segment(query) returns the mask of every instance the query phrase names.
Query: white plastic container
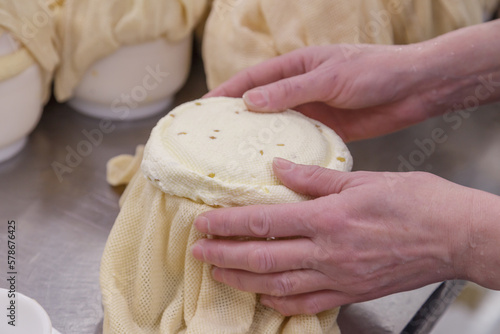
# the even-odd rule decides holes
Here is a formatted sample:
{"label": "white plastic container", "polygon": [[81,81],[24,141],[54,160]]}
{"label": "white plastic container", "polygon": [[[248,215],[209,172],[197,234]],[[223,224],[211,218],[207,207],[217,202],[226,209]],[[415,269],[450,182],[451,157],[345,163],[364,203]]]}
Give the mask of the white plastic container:
{"label": "white plastic container", "polygon": [[[6,289],[0,289],[0,301],[4,312],[7,316],[4,315],[2,321],[0,323],[0,333],[11,334],[60,334],[57,330],[53,329],[50,318],[42,306],[33,299],[26,296],[16,291],[15,293],[15,297]],[[14,321],[15,326],[10,325],[8,321]]]}
{"label": "white plastic container", "polygon": [[[42,99],[43,89],[40,70],[38,65],[34,64],[16,76],[0,82],[0,162],[7,160],[19,152],[24,146],[27,141],[27,137],[37,124],[41,116],[42,110]],[[14,40],[10,34],[5,33],[0,36],[0,57],[10,54],[19,49],[19,44]]]}
{"label": "white plastic container", "polygon": [[184,84],[189,73],[191,61],[192,36],[174,44],[162,39],[136,45],[122,47],[112,54],[98,61],[89,68],[74,92],[74,97],[68,102],[73,108],[87,115],[95,117],[116,120],[131,120],[145,118],[164,110],[172,101],[174,95]]}

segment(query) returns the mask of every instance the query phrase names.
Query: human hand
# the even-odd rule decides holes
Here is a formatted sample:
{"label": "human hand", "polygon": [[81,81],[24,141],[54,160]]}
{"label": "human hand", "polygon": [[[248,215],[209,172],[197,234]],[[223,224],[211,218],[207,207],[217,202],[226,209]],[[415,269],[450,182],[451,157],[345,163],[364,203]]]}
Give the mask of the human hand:
{"label": "human hand", "polygon": [[475,109],[478,105],[500,101],[500,68],[498,58],[500,43],[497,43],[500,20],[490,22],[457,30],[428,41],[407,45],[334,45],[303,48],[275,58],[242,71],[229,80],[207,94],[206,97],[217,96],[243,97],[250,111],[274,112],[292,108],[331,127],[346,141],[370,138],[398,130],[433,116],[464,109]]}
{"label": "human hand", "polygon": [[213,265],[213,278],[241,290],[262,294],[261,302],[285,315],[311,314],[349,303],[369,300],[397,292],[414,289],[431,283],[453,278],[478,278],[476,271],[480,264],[472,257],[482,249],[485,257],[497,258],[498,248],[481,249],[481,244],[486,242],[488,233],[472,223],[479,200],[475,190],[457,185],[428,173],[408,173],[340,172],[313,166],[301,166],[279,159],[274,162],[274,172],[283,184],[297,192],[312,195],[315,199],[299,203],[235,208],[222,208],[207,212],[196,219],[195,225],[200,232],[211,235],[228,237],[287,238],[270,241],[240,241],[221,239],[201,239],[192,249],[195,258]]}
{"label": "human hand", "polygon": [[275,58],[241,72],[217,88],[208,93],[206,97],[218,96],[243,97],[249,109],[255,111],[270,112],[293,108],[319,121],[332,128],[346,141],[368,138],[395,131],[423,120],[429,116],[431,107],[422,96],[426,93],[419,86],[423,79],[423,72],[417,72],[414,46],[388,46],[372,45],[350,46],[359,50],[348,57],[344,56],[343,45],[330,45],[300,49]]}

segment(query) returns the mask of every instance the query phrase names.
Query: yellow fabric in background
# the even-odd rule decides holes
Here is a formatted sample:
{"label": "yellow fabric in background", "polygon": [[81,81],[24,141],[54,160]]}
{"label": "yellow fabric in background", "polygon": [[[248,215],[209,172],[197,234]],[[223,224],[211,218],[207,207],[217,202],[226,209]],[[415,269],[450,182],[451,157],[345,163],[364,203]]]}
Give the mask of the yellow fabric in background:
{"label": "yellow fabric in background", "polygon": [[60,54],[62,62],[55,79],[55,95],[59,101],[64,101],[70,98],[74,89],[88,68],[95,62],[111,54],[121,46],[137,44],[152,41],[159,38],[164,38],[171,42],[179,41],[191,34],[206,8],[206,0],[101,0],[66,0],[57,16],[57,29],[58,37],[61,41]]}
{"label": "yellow fabric in background", "polygon": [[241,70],[271,58],[305,46],[344,43],[406,44],[422,41],[459,28],[480,23],[498,7],[499,0],[347,0],[215,0],[204,31],[203,54],[208,87],[213,89]]}
{"label": "yellow fabric in background", "polygon": [[24,0],[20,1],[4,0],[0,0],[0,34],[8,32],[22,45],[18,52],[9,56],[0,57],[0,81],[8,79],[19,74],[36,62],[40,67],[44,88],[43,95],[40,100],[47,103],[50,93],[50,85],[53,73],[59,61],[57,50],[57,44],[53,11],[50,2],[46,2],[37,0]]}

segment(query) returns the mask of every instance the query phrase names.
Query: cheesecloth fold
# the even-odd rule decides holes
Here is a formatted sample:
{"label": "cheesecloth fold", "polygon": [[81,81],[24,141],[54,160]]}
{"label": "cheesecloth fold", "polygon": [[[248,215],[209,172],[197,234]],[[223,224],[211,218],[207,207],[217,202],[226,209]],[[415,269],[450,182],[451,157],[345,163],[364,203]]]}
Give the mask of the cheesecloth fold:
{"label": "cheesecloth fold", "polygon": [[[499,0],[478,0],[472,1],[446,0],[335,0],[215,0],[204,31],[203,44],[203,55],[207,78],[208,88],[213,89],[241,70],[271,58],[305,46],[344,43],[404,44],[422,41],[459,28],[480,23],[498,8]],[[353,50],[346,48],[347,55]]]}
{"label": "cheesecloth fold", "polygon": [[50,85],[53,73],[59,61],[56,47],[57,45],[54,17],[52,10],[52,6],[57,6],[54,0],[54,4],[47,4],[43,1],[33,0],[14,1],[10,0],[0,0],[0,36],[7,32],[13,36],[15,41],[20,43],[19,49],[13,53],[0,56],[0,81],[7,80],[20,74],[34,64],[39,65],[43,86],[43,96],[40,97],[40,101],[47,102],[50,94]]}
{"label": "cheesecloth fold", "polygon": [[161,1],[151,0],[66,0],[57,15],[57,29],[61,45],[60,51],[62,62],[55,79],[55,93],[58,100],[63,101],[69,99],[72,95],[73,91],[89,67],[95,62],[111,54],[121,46],[138,44],[152,41],[156,39],[163,38],[170,42],[181,41],[190,35],[206,9],[207,0],[165,0]]}
{"label": "cheesecloth fold", "polygon": [[260,304],[256,294],[240,291],[215,281],[211,277],[209,265],[197,261],[192,257],[190,248],[198,240],[207,236],[200,234],[191,224],[200,213],[214,208],[269,203],[297,202],[308,198],[285,188],[273,174],[271,167],[273,157],[278,156],[300,163],[307,163],[347,171],[351,169],[352,159],[344,143],[331,129],[294,111],[288,111],[278,114],[260,114],[247,111],[242,99],[212,98],[190,102],[176,108],[161,120],[153,130],[142,157],[142,147],[138,148],[135,156],[119,156],[108,162],[108,181],[115,185],[129,183],[120,201],[121,209],[106,245],[101,266],[101,287],[105,314],[104,333],[319,333],[340,333],[336,322],[338,308],[317,314],[286,317]]}

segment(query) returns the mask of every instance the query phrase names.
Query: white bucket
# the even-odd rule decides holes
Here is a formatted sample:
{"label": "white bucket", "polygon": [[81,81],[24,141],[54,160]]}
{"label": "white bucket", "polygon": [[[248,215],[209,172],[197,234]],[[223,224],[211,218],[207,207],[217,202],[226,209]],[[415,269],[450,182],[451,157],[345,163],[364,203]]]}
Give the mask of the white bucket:
{"label": "white bucket", "polygon": [[87,70],[83,78],[75,90],[73,98],[68,103],[78,111],[90,116],[115,120],[131,120],[145,118],[165,110],[172,101],[174,95],[184,84],[189,73],[191,62],[192,39],[190,35],[188,38],[176,43],[170,43],[164,39],[160,39],[150,42],[129,46],[123,46],[112,54],[98,61]]}
{"label": "white bucket", "polygon": [[[0,162],[7,160],[19,152],[24,146],[27,141],[27,137],[37,124],[42,114],[42,99],[43,89],[40,70],[38,65],[34,64],[16,76],[0,82]],[[19,49],[19,44],[14,41],[10,34],[5,33],[0,36],[0,57],[14,52]]]}

